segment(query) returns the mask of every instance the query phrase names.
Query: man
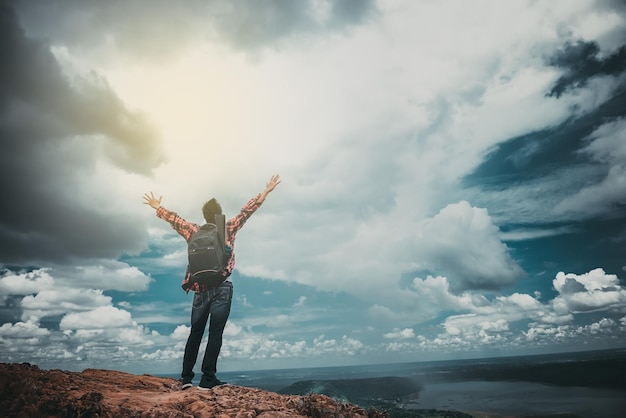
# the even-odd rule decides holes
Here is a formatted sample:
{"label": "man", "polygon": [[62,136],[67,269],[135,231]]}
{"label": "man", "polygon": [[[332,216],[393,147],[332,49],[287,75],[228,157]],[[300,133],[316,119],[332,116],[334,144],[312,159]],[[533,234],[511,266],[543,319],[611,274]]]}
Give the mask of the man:
{"label": "man", "polygon": [[[223,332],[230,312],[233,290],[232,282],[228,278],[232,273],[235,263],[234,247],[236,234],[248,219],[261,205],[269,193],[273,191],[280,182],[279,175],[274,175],[267,183],[264,191],[251,199],[244,205],[239,214],[226,222],[226,243],[231,246],[232,252],[226,267],[222,273],[226,279],[222,284],[214,288],[191,281],[189,265],[181,286],[187,292],[194,290],[191,318],[191,330],[186,345],[183,360],[183,366],[181,375],[182,389],[192,388],[193,371],[197,358],[206,323],[210,316],[208,340],[202,364],[202,377],[199,385],[200,389],[207,390],[215,386],[225,384],[216,377],[217,365],[217,360],[222,344]],[[162,197],[156,198],[151,192],[144,195],[144,203],[155,209],[158,217],[170,223],[172,227],[187,241],[198,231],[200,225],[186,221],[176,213],[168,210],[161,206]],[[203,205],[202,209],[205,220],[209,223],[214,223],[215,215],[223,213],[221,206],[214,197]]]}

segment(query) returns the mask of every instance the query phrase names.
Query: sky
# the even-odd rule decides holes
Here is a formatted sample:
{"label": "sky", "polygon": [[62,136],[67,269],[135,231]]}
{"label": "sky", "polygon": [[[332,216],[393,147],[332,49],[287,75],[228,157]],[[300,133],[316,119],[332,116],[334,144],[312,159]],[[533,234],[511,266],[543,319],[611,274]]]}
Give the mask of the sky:
{"label": "sky", "polygon": [[192,222],[202,223],[201,205],[215,196],[230,218],[277,173],[283,180],[237,235],[233,302],[218,368],[225,371],[388,363],[520,355],[626,347],[626,7],[623,2],[590,0],[508,1],[224,0],[156,1],[0,0],[0,81],[0,193],[0,362],[30,362],[44,368],[107,368],[139,373],[179,373],[188,332],[192,297],[180,288],[186,262],[186,242],[141,199],[147,191],[163,197],[162,205]]}

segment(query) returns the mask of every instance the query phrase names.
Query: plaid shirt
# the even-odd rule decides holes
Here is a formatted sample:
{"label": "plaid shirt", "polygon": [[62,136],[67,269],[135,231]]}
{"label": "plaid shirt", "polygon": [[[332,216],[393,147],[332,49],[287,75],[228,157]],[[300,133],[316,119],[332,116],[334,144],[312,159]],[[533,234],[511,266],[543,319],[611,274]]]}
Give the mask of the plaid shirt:
{"label": "plaid shirt", "polygon": [[[262,204],[258,201],[260,194],[249,200],[242,208],[239,214],[226,222],[226,241],[232,246],[232,253],[228,263],[224,272],[225,277],[229,277],[234,269],[235,261],[235,255],[234,248],[236,234],[240,230],[247,220]],[[178,215],[176,212],[170,211],[161,206],[156,210],[156,215],[160,218],[170,223],[173,229],[175,230],[187,241],[198,231],[200,225],[188,222]],[[207,285],[200,285],[195,282],[191,282],[190,277],[189,266],[187,266],[186,273],[182,283],[182,288],[187,292],[192,289],[195,292],[202,292],[208,290]]]}

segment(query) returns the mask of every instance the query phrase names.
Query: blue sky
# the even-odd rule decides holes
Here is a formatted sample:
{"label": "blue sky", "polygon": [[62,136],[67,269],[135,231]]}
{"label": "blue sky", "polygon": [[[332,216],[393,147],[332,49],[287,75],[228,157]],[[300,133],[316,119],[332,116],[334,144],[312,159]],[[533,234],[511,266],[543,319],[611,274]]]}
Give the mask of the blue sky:
{"label": "blue sky", "polygon": [[91,2],[69,1],[2,1],[0,120],[0,185],[4,203],[0,209],[0,360],[74,370],[97,366],[141,373],[178,373],[189,328],[191,297],[179,288],[186,262],[185,242],[141,200],[145,191],[163,195],[163,205],[191,221],[201,222],[201,204],[215,195],[230,217],[277,172],[283,181],[238,235],[233,305],[219,365],[221,371],[378,363],[585,350],[626,346],[626,8],[620,1],[287,1]]}

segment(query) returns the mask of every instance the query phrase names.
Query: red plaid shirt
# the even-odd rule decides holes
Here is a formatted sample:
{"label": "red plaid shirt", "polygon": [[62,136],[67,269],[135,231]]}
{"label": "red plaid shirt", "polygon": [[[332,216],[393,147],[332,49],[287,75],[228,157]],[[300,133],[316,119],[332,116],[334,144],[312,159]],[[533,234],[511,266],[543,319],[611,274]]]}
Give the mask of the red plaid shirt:
{"label": "red plaid shirt", "polygon": [[[232,246],[232,253],[228,263],[224,272],[225,277],[229,277],[234,268],[235,262],[235,238],[237,233],[242,227],[250,216],[262,205],[259,201],[260,193],[257,196],[249,200],[242,208],[239,214],[226,222],[226,241]],[[176,212],[170,211],[161,206],[156,210],[156,215],[160,218],[170,223],[173,229],[175,230],[187,241],[196,233],[200,225],[188,222],[178,215]],[[207,285],[200,285],[195,282],[191,282],[189,268],[187,265],[186,273],[182,283],[182,288],[187,292],[192,289],[195,292],[202,292],[208,290]]]}

